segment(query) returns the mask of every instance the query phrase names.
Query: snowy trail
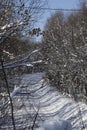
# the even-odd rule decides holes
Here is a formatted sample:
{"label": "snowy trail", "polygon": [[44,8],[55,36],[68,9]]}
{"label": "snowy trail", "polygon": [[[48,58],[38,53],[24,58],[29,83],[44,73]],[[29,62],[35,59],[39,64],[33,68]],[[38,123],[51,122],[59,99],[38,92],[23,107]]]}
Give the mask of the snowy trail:
{"label": "snowy trail", "polygon": [[[37,125],[39,121],[39,124],[43,122],[44,120],[48,120],[48,122],[51,122],[51,129],[49,125],[49,128],[51,130],[57,130],[58,124],[58,122],[60,126],[61,122],[64,123],[64,119],[66,122],[67,123],[68,120],[71,123],[72,127],[73,130],[81,130],[83,126],[82,122],[83,119],[85,129],[82,130],[86,130],[87,128],[87,105],[84,103],[77,103],[71,99],[67,96],[65,96],[59,93],[56,88],[51,86],[48,84],[43,84],[43,80],[42,78],[44,74],[42,73],[37,73],[35,74],[29,75],[27,74],[22,76],[20,85],[21,87],[20,93],[19,93],[15,95],[13,100],[14,104],[14,111],[15,119],[17,130],[21,130],[19,129],[26,130],[30,127],[29,122],[32,120],[29,120],[29,117],[34,114],[34,110],[37,111],[40,106],[38,117],[37,120]],[[71,130],[70,126],[65,129],[60,127],[59,128],[58,130]],[[46,122],[44,122],[42,126],[45,127],[45,126],[47,127],[43,130],[48,130],[47,126],[48,127]],[[54,122],[55,126],[55,129],[52,128],[54,128],[52,123]],[[57,120],[57,125],[56,127],[56,123],[53,121],[56,120]],[[36,130],[42,130],[42,127],[40,127],[40,128]],[[80,114],[82,114],[82,120],[81,119]],[[18,122],[21,125],[17,125]],[[79,112],[79,108],[80,106],[80,110]],[[3,128],[2,130],[4,130]],[[34,109],[31,109],[32,108]]]}

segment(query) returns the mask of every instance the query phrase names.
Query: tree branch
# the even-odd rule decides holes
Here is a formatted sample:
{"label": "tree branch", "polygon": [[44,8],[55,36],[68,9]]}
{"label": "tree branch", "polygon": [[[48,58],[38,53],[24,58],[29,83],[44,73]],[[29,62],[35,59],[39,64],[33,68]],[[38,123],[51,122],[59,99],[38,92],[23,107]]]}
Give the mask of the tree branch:
{"label": "tree branch", "polygon": [[13,127],[13,130],[16,130],[14,118],[13,110],[13,106],[12,99],[11,99],[9,87],[7,78],[6,73],[4,69],[3,62],[2,58],[1,61],[2,70],[4,75],[4,79],[6,84],[7,92],[9,96],[9,99],[11,107],[11,114]]}

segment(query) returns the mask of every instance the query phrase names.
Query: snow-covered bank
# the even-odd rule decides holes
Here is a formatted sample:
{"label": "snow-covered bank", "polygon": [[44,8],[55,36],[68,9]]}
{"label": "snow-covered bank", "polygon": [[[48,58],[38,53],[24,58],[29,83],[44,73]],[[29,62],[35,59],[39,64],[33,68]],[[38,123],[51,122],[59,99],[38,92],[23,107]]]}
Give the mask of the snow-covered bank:
{"label": "snow-covered bank", "polygon": [[52,119],[47,120],[42,124],[41,124],[39,128],[35,129],[38,130],[72,130],[72,128],[70,122],[56,118],[52,118]]}
{"label": "snow-covered bank", "polygon": [[[44,73],[38,73],[34,74],[27,74],[22,76],[21,79],[20,84],[20,88],[21,88],[19,93],[15,93],[13,100],[14,105],[14,109],[15,121],[17,130],[26,130],[32,127],[32,123],[29,122],[32,122],[36,112],[38,111],[38,114],[36,124],[36,128],[34,129],[41,130],[80,130],[84,130],[83,127],[85,127],[85,130],[87,129],[87,106],[86,104],[81,102],[77,103],[73,100],[71,99],[67,96],[65,96],[59,93],[55,87],[48,85],[50,84],[43,81],[45,80],[41,78],[44,76]],[[9,128],[10,129],[11,129],[10,125]],[[4,129],[2,128],[2,130],[6,130]],[[5,129],[7,126],[6,124]],[[72,129],[71,127],[72,124]],[[31,120],[30,118],[31,116]],[[38,110],[39,109],[39,112]]]}

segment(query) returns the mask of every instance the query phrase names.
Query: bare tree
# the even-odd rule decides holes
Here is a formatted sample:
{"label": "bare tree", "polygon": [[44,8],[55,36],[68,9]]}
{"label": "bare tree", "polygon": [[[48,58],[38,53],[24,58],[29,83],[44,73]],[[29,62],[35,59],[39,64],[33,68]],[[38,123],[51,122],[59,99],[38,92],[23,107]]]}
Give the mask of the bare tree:
{"label": "bare tree", "polygon": [[45,30],[45,36],[43,37],[43,41],[46,47],[44,55],[47,62],[47,71],[46,69],[49,79],[50,77],[51,81],[55,83],[58,88],[62,91],[65,91],[73,95],[75,98],[76,99],[78,94],[84,93],[85,96],[85,94],[87,89],[85,89],[87,84],[86,82],[87,78],[86,74],[87,72],[86,67],[87,63],[86,58],[87,42],[86,38],[87,32],[87,21],[86,23],[87,17],[87,8],[86,3],[83,2],[81,5],[80,9],[83,10],[79,13],[80,12],[73,12],[65,18],[61,13],[57,12],[52,16],[51,16],[47,22]]}
{"label": "bare tree", "polygon": [[[0,77],[0,84],[3,83],[5,85],[0,92],[0,96],[2,97],[1,99],[1,101],[3,97],[6,102],[9,96],[9,99],[11,107],[11,113],[13,125],[14,130],[15,130],[15,125],[13,111],[13,106],[11,97],[10,92],[10,86],[8,82],[7,72],[8,71],[4,69],[4,61],[5,59],[4,54],[5,52],[11,54],[13,53],[11,52],[10,52],[12,48],[12,43],[11,46],[8,42],[10,41],[10,43],[12,42],[11,40],[19,42],[18,38],[22,38],[28,36],[29,38],[29,31],[34,27],[34,23],[37,22],[39,15],[42,13],[41,8],[43,5],[45,3],[40,0],[20,0],[16,1],[8,0],[1,0],[0,3],[0,18],[1,16],[0,23],[0,66],[2,66],[2,70],[0,70],[0,75],[1,73],[2,77]],[[21,46],[14,46],[18,47],[17,49],[21,48],[20,47]],[[6,48],[8,48],[8,51],[6,51]],[[3,96],[1,96],[1,95],[5,95]],[[27,46],[26,47],[27,49]]]}

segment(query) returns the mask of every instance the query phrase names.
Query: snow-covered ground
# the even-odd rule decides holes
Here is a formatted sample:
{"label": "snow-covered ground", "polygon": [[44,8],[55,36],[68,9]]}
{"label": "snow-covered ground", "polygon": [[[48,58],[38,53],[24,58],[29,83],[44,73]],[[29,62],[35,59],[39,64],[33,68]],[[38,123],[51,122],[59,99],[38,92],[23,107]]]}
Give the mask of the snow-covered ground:
{"label": "snow-covered ground", "polygon": [[[13,97],[11,92],[11,95],[13,100],[14,106],[14,112],[16,127],[17,130],[29,130],[29,128],[31,128],[33,124],[31,123],[35,121],[36,120],[34,120],[37,114],[37,120],[35,123],[35,128],[33,129],[40,130],[86,130],[87,128],[87,105],[84,103],[80,102],[78,103],[76,102],[68,96],[67,96],[60,94],[56,88],[52,86],[50,86],[48,80],[46,83],[42,77],[46,74],[42,73],[36,73],[34,74],[28,74],[22,75],[20,83],[20,86],[16,86],[19,88],[14,88],[13,95]],[[8,127],[7,123],[4,123],[4,125],[1,129],[3,130],[12,129],[12,125],[9,125]],[[7,118],[10,120],[12,119]]]}

